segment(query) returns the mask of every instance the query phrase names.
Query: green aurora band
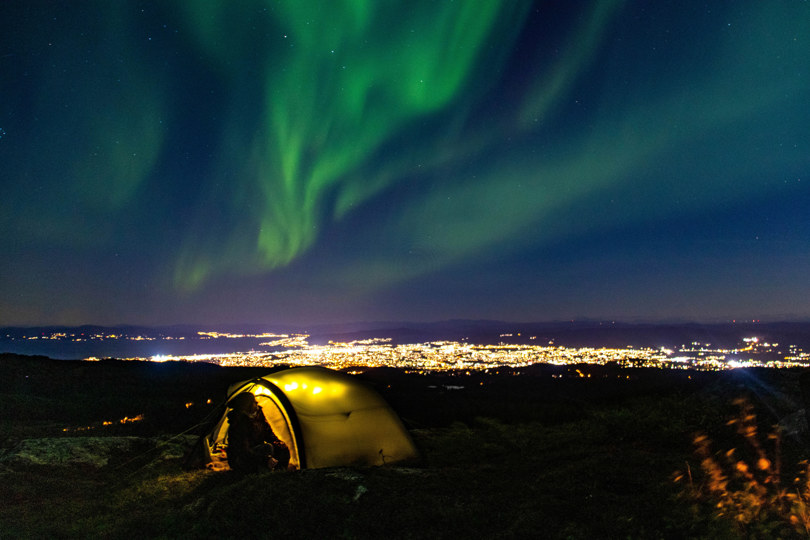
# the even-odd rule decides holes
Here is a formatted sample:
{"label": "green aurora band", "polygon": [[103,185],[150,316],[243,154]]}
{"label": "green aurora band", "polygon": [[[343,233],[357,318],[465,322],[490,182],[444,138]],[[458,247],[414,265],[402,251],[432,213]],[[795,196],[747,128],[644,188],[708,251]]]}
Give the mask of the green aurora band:
{"label": "green aurora band", "polygon": [[[221,146],[221,161],[237,179],[231,202],[244,219],[217,245],[187,243],[175,276],[178,284],[192,290],[213,274],[239,272],[253,274],[289,264],[315,243],[325,221],[341,220],[380,193],[406,181],[428,186],[413,200],[403,200],[379,230],[361,232],[362,241],[376,248],[337,270],[339,287],[383,287],[477,257],[488,257],[575,237],[602,226],[621,227],[682,213],[699,212],[717,203],[717,197],[747,199],[763,189],[762,176],[770,160],[746,147],[751,140],[735,140],[734,132],[787,119],[784,95],[802,95],[794,81],[775,76],[778,66],[807,63],[801,47],[790,47],[790,36],[808,30],[806,17],[753,5],[744,6],[731,16],[734,32],[719,36],[711,51],[683,50],[694,62],[676,85],[657,87],[657,80],[671,80],[667,64],[626,74],[622,84],[609,80],[597,95],[583,96],[593,109],[589,121],[561,128],[559,114],[577,82],[591,72],[607,31],[621,21],[623,2],[595,2],[582,8],[582,16],[561,39],[559,53],[541,69],[531,65],[532,77],[510,97],[514,100],[493,116],[481,104],[498,79],[528,11],[529,3],[477,2],[416,3],[407,10],[373,2],[332,2],[318,6],[271,2],[265,19],[255,20],[263,2],[235,12],[228,2],[210,2],[191,13],[199,42],[226,79],[243,84],[245,75],[231,71],[228,59],[252,57],[259,85],[248,112],[236,114]],[[798,164],[804,161],[803,153],[781,150],[776,159]],[[706,187],[696,165],[714,170],[714,184]],[[612,210],[599,202],[619,198],[628,201]],[[245,139],[248,114],[261,119]],[[263,32],[239,32],[249,18]],[[697,163],[681,162],[683,154],[700,156]],[[673,48],[692,46],[685,35]],[[778,49],[782,61],[776,66],[770,59]],[[769,37],[785,29],[782,42]],[[401,246],[411,246],[406,261]],[[616,52],[631,57],[637,50]],[[570,221],[572,209],[581,219]]]}
{"label": "green aurora band", "polygon": [[[241,74],[230,71],[229,58],[253,55],[261,100],[250,105],[262,121],[245,141],[242,116],[223,145],[221,161],[229,166],[239,163],[238,182],[246,185],[252,204],[241,200],[236,205],[251,209],[236,231],[212,252],[189,244],[175,275],[179,285],[194,289],[212,273],[236,270],[227,261],[239,259],[242,270],[251,273],[286,265],[315,242],[323,219],[339,218],[392,183],[401,180],[417,156],[392,162],[385,171],[369,166],[377,153],[416,123],[451,109],[453,115],[463,114],[488,87],[480,81],[505,58],[528,7],[528,2],[504,2],[417,3],[405,10],[391,3],[352,0],[321,3],[263,2],[241,3],[236,14],[232,2],[185,3],[199,43],[227,78],[239,80]],[[238,30],[253,25],[264,25],[253,33]],[[245,152],[241,160],[234,160],[234,152]],[[240,243],[255,242],[253,249]],[[244,267],[245,255],[252,262]]]}
{"label": "green aurora band", "polygon": [[[473,132],[474,150],[466,153],[457,148],[449,169],[459,168],[452,180],[435,173],[433,188],[411,204],[403,205],[385,227],[368,235],[361,242],[376,246],[412,246],[407,260],[397,249],[376,249],[371,255],[342,268],[337,284],[358,294],[371,287],[385,287],[451,266],[463,270],[472,260],[478,263],[516,256],[523,250],[558,244],[601,230],[619,230],[632,226],[651,226],[664,220],[686,219],[751,200],[783,184],[784,178],[773,178],[772,169],[801,171],[808,163],[809,134],[794,121],[810,88],[810,80],[780,76],[787,69],[810,69],[810,50],[794,37],[810,32],[810,19],[804,6],[774,12],[764,5],[746,4],[728,15],[729,22],[708,50],[694,45],[686,31],[670,40],[685,68],[665,62],[618,74],[604,82],[595,95],[570,94],[578,79],[596,67],[594,55],[608,26],[621,22],[623,3],[597,2],[571,31],[559,58],[536,76],[518,101],[517,114]],[[546,127],[560,121],[556,112],[562,100],[585,102],[591,107],[587,121],[546,132]],[[613,53],[625,63],[640,51],[614,46]],[[466,172],[470,155],[487,156]],[[353,276],[363,275],[362,284]]]}

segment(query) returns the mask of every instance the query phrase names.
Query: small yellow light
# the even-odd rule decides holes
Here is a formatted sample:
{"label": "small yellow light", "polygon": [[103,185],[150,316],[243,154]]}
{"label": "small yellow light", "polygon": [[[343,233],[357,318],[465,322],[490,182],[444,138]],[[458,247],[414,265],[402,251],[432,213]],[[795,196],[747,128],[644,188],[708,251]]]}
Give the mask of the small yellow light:
{"label": "small yellow light", "polygon": [[315,386],[312,391],[313,394],[317,394],[321,392],[323,388]]}

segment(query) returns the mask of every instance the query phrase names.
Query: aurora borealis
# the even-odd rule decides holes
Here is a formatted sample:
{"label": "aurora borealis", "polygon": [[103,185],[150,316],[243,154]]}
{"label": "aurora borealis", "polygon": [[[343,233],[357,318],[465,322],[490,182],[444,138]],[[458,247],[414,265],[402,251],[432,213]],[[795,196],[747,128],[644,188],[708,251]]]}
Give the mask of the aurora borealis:
{"label": "aurora borealis", "polygon": [[286,323],[463,318],[558,320],[587,317],[630,320],[807,319],[810,315],[810,5],[806,2],[565,2],[187,1],[5,1],[0,8],[0,325],[78,324]]}

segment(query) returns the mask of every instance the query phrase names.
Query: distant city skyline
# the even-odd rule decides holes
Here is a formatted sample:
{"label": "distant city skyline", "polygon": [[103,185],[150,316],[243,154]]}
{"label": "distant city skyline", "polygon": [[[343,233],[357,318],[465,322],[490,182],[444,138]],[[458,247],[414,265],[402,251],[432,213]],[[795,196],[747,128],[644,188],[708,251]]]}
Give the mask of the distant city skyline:
{"label": "distant city skyline", "polygon": [[[37,342],[55,343],[63,355],[71,344],[94,342],[97,350],[104,351],[81,359],[91,361],[112,357],[132,361],[164,362],[168,361],[203,362],[232,367],[320,366],[340,370],[388,367],[414,372],[453,371],[468,375],[472,372],[495,372],[504,367],[514,374],[520,374],[520,369],[538,365],[570,366],[585,365],[609,365],[626,368],[645,368],[714,371],[743,368],[810,368],[810,354],[785,335],[773,340],[753,335],[734,339],[734,345],[724,345],[730,336],[711,336],[712,342],[694,341],[671,347],[638,345],[628,328],[625,345],[565,346],[547,334],[522,334],[516,330],[493,334],[494,327],[488,327],[489,335],[480,334],[458,340],[438,338],[421,341],[412,334],[404,342],[395,330],[379,330],[374,337],[355,339],[331,339],[321,344],[310,343],[310,335],[263,332],[258,334],[212,331],[178,332],[167,329],[125,331],[66,329],[58,331],[0,335],[0,350],[30,347],[37,348]],[[150,349],[159,352],[141,356],[132,351]],[[775,328],[764,324],[763,331],[771,334]],[[575,369],[574,376],[587,377],[580,371]],[[670,335],[664,342],[673,342]]]}
{"label": "distant city skyline", "polygon": [[810,4],[803,2],[655,2],[600,0],[588,2],[329,2],[80,0],[76,2],[5,0],[0,12],[0,326],[226,324],[307,325],[362,321],[439,321],[448,319],[657,321],[810,320]]}

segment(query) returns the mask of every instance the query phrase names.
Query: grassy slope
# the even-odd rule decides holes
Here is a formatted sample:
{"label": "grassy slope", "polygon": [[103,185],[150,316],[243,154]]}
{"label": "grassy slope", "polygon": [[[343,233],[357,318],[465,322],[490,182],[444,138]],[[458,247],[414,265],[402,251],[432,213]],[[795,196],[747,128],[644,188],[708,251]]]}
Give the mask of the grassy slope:
{"label": "grassy slope", "polygon": [[[691,447],[691,434],[699,430],[717,434],[722,447],[725,420],[732,412],[731,399],[749,393],[761,411],[772,407],[774,417],[790,410],[798,394],[796,374],[762,372],[754,376],[704,376],[699,382],[658,372],[633,372],[630,382],[617,383],[613,372],[594,370],[591,381],[554,379],[537,372],[534,377],[424,378],[384,371],[368,377],[407,420],[425,461],[416,467],[326,469],[252,475],[180,470],[179,460],[150,461],[155,453],[120,456],[106,468],[18,465],[0,468],[0,529],[3,537],[130,537],[135,530],[152,537],[252,537],[274,535],[305,537],[546,537],[550,538],[731,536],[735,531],[730,524],[711,519],[711,508],[698,507],[683,497],[671,476],[688,461],[697,472],[698,466]],[[116,434],[156,435],[178,433],[204,416],[206,407],[183,405],[223,391],[229,382],[244,379],[247,372],[196,366],[145,366],[105,363],[93,365],[6,358],[0,401],[6,449],[22,437],[58,435],[62,426],[107,419],[113,414],[146,414],[145,422],[112,428]],[[465,384],[464,390],[442,390],[441,383]],[[43,393],[40,378],[59,381]],[[121,392],[120,378],[127,379],[126,392]],[[100,427],[92,435],[114,433]]]}

